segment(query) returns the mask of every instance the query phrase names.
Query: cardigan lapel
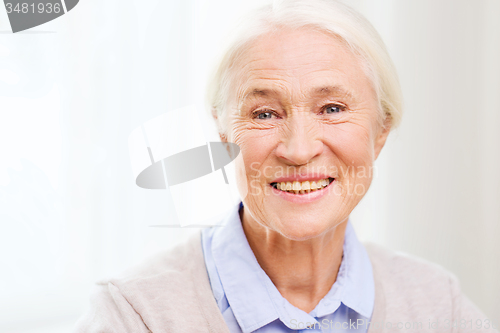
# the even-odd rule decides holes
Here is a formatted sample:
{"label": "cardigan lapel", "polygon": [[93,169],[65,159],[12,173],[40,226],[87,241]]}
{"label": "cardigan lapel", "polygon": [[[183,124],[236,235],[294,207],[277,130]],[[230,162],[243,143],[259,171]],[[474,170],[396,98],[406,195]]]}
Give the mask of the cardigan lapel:
{"label": "cardigan lapel", "polygon": [[378,333],[384,331],[384,325],[386,321],[386,304],[385,293],[379,269],[378,263],[373,252],[374,250],[371,245],[365,243],[365,247],[370,258],[372,264],[372,268],[375,287],[375,297],[373,313],[369,323],[371,323],[367,332],[368,333]]}
{"label": "cardigan lapel", "polygon": [[142,319],[150,331],[154,333],[167,332],[185,332],[230,333],[213,296],[205,266],[201,243],[201,232],[196,232],[188,241],[167,252],[155,266],[154,271],[144,276],[138,276],[125,279],[118,279],[109,281],[118,287],[123,295],[136,311],[141,315]]}

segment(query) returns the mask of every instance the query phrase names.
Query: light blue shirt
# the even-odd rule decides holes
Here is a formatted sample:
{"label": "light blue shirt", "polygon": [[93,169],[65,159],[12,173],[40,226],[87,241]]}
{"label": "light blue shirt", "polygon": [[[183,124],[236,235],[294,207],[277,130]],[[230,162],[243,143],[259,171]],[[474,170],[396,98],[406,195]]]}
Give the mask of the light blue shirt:
{"label": "light blue shirt", "polygon": [[205,261],[214,297],[231,333],[263,332],[339,332],[344,331],[365,332],[373,311],[374,301],[374,282],[371,263],[364,247],[358,240],[349,219],[346,229],[343,250],[343,257],[336,280],[331,289],[312,311],[308,313],[290,304],[279,292],[257,261],[249,245],[243,230],[239,215],[240,203],[226,216],[221,227],[206,228],[202,232],[202,243]]}

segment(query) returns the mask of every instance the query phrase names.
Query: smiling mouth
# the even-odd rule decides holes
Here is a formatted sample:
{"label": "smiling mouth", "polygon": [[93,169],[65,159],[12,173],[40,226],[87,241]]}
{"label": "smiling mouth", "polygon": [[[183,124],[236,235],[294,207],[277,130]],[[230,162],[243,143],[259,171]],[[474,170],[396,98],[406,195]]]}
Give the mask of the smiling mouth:
{"label": "smiling mouth", "polygon": [[313,181],[307,181],[301,182],[297,181],[289,182],[276,182],[270,183],[271,186],[280,191],[296,194],[306,194],[312,192],[319,191],[325,188],[332,183],[335,179],[330,177],[324,179]]}

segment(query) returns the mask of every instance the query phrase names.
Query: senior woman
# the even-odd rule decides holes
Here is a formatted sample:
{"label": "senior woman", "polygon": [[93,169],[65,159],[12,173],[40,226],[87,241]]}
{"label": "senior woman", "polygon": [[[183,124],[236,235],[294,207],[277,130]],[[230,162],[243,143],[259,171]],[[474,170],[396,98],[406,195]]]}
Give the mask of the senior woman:
{"label": "senior woman", "polygon": [[328,332],[349,330],[357,332],[394,331],[494,331],[482,313],[461,293],[457,279],[452,274],[433,264],[375,246],[364,246],[358,240],[348,217],[371,185],[373,162],[379,154],[391,129],[399,123],[401,116],[401,94],[396,73],[382,41],[371,25],[364,18],[342,3],[331,0],[292,0],[277,2],[252,13],[221,60],[209,88],[210,107],[223,141],[238,144],[243,158],[235,167],[239,189],[248,188],[248,194],[226,217],[221,228],[208,228],[172,250],[162,253],[118,278],[100,282],[92,300],[92,309],[77,325],[77,332]]}

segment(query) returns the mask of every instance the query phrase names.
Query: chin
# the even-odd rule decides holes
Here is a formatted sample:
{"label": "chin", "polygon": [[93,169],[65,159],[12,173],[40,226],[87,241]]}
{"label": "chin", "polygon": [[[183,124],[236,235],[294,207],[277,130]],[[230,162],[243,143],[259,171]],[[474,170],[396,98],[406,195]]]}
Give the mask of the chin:
{"label": "chin", "polygon": [[322,221],[317,219],[284,219],[285,222],[279,221],[279,228],[276,228],[283,236],[291,240],[299,241],[303,241],[315,238],[322,235],[336,226],[337,225],[332,225],[332,223],[325,220]]}

